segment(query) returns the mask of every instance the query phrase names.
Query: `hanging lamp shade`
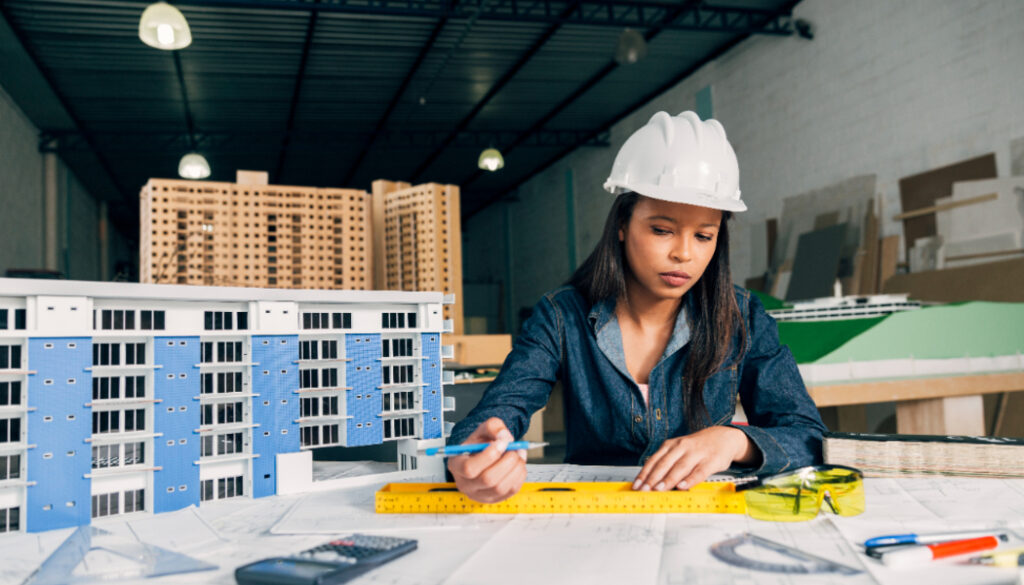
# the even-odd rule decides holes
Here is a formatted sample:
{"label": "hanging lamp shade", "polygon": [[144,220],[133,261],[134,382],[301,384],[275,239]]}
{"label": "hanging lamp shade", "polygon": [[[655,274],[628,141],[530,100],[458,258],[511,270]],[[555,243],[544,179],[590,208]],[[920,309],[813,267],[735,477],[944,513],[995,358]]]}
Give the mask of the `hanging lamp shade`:
{"label": "hanging lamp shade", "polygon": [[621,65],[628,65],[636,63],[645,57],[647,53],[647,44],[642,34],[636,30],[627,28],[620,35],[617,43],[615,55],[615,61]]}
{"label": "hanging lamp shade", "polygon": [[190,45],[192,40],[191,33],[187,21],[182,13],[175,7],[165,2],[158,2],[148,6],[141,16],[139,26],[139,37],[146,44],[152,47],[163,50],[176,50],[184,48]]}
{"label": "hanging lamp shade", "polygon": [[504,162],[503,157],[499,150],[495,148],[488,148],[481,152],[478,161],[478,167],[481,169],[493,172],[498,170],[504,167]]}
{"label": "hanging lamp shade", "polygon": [[210,165],[205,158],[200,154],[193,152],[184,155],[179,163],[178,172],[182,178],[191,179],[203,179],[209,177],[211,173]]}

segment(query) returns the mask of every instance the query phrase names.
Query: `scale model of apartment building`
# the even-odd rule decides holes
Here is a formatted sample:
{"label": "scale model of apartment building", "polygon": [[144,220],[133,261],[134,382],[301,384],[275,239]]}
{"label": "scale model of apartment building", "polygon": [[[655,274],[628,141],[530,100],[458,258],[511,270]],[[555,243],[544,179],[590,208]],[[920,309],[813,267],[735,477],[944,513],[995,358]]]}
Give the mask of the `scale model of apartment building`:
{"label": "scale model of apartment building", "polygon": [[441,333],[451,330],[451,322],[443,319],[442,305],[452,300],[437,292],[296,290],[6,279],[0,279],[0,532],[20,530],[34,532],[88,524],[95,518],[135,512],[160,513],[223,498],[268,496],[276,493],[276,456],[326,446],[364,446],[399,440],[405,468],[416,466],[408,447],[428,438],[442,441],[448,430],[442,413],[455,407],[443,394],[443,384],[451,384],[451,373],[441,370],[452,349],[441,345]]}

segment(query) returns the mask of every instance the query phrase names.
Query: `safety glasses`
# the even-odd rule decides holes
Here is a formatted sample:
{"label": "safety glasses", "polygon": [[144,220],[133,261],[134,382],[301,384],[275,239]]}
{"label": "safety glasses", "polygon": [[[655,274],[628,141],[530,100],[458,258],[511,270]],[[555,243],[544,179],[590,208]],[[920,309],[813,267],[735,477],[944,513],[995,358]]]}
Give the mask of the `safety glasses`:
{"label": "safety glasses", "polygon": [[762,478],[750,483],[738,486],[737,490],[744,490],[748,516],[761,520],[791,522],[809,520],[816,517],[824,502],[832,512],[840,516],[856,516],[865,510],[865,502],[862,473],[854,468],[837,465],[815,465]]}

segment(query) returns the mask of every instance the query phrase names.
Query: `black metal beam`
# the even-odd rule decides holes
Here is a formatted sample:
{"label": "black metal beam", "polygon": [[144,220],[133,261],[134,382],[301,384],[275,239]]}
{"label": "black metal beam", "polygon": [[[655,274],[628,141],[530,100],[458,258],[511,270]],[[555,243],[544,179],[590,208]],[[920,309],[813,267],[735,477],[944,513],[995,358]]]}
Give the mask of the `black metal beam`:
{"label": "black metal beam", "polygon": [[397,90],[393,95],[388,107],[378,121],[371,136],[350,168],[344,179],[340,184],[347,185],[351,183],[363,161],[377,141],[391,115],[397,106],[412,80],[418,72],[423,62],[432,49],[438,37],[448,21],[442,18],[435,26],[430,36],[421,49],[415,62],[407,72],[405,77]]}
{"label": "black metal beam", "polygon": [[[81,132],[49,131],[41,133],[39,147],[41,152],[57,152],[63,154],[87,152],[99,146],[105,153],[127,155],[148,155],[179,154],[190,148],[199,148],[206,154],[231,154],[254,153],[265,154],[277,148],[283,138],[281,132],[217,132],[141,131],[94,132],[87,135]],[[395,149],[433,149],[444,143],[454,147],[473,148],[484,148],[492,144],[506,144],[522,138],[522,131],[509,130],[461,131],[450,141],[450,132],[439,130],[388,130],[377,132],[293,131],[288,136],[290,152],[321,152],[351,148],[352,144],[365,143],[375,136],[379,146]],[[609,132],[594,132],[590,130],[541,130],[522,140],[520,147],[610,146]],[[56,138],[56,146],[49,146]]]}
{"label": "black metal beam", "polygon": [[[675,76],[671,79],[624,109],[618,114],[605,122],[593,131],[593,135],[608,134],[612,126],[666,92],[691,75],[708,63],[720,57],[747,39],[750,35],[744,35],[736,38],[721,47],[696,64]],[[524,183],[542,172],[573,151],[574,147],[568,147],[537,167],[521,179],[500,192],[485,198],[484,202],[463,214],[461,220],[463,224],[482,210],[506,197]],[[794,0],[781,10],[788,14],[799,0]],[[473,176],[473,180],[483,172],[480,171]],[[469,207],[463,202],[463,209]],[[468,191],[463,186],[463,194]]]}
{"label": "black metal beam", "polygon": [[[679,9],[678,3],[649,0],[584,0],[566,14],[566,9],[574,0],[533,0],[526,2],[503,0],[496,2],[477,0],[451,5],[445,0],[329,0],[315,4],[310,0],[176,0],[175,5],[311,11],[447,19],[464,19],[476,17],[485,21],[524,22],[646,29],[665,21],[665,15]],[[665,28],[679,30],[788,36],[794,33],[789,17],[774,11],[755,8],[709,6],[698,3],[690,6]]]}
{"label": "black metal beam", "polygon": [[[414,183],[418,182],[421,176],[440,155],[456,136],[467,128],[469,124],[479,113],[526,65],[541,49],[561,27],[561,24],[554,24],[547,29],[519,59],[488,91],[477,103],[474,107],[455,127],[448,138],[423,162],[419,165],[413,173],[410,182]],[[573,1],[564,14],[570,13],[579,5],[579,1]]]}
{"label": "black metal beam", "polygon": [[300,97],[310,51],[319,14],[314,10],[310,15],[301,56],[292,95],[286,127],[286,131],[281,143],[277,166],[271,182],[280,182],[293,128]]}
{"label": "black metal beam", "polygon": [[[613,59],[592,76],[538,120],[515,140],[504,147],[503,155],[506,155],[527,140],[534,133],[539,131],[554,118],[620,66],[618,62]],[[687,5],[678,6],[675,11],[667,13],[663,25],[668,25],[676,18],[685,13],[696,0],[690,0]],[[468,179],[459,183],[463,188],[467,188],[473,182],[483,176],[486,171],[476,169]],[[644,33],[644,39],[648,43],[656,37],[664,30],[664,26],[657,26]]]}

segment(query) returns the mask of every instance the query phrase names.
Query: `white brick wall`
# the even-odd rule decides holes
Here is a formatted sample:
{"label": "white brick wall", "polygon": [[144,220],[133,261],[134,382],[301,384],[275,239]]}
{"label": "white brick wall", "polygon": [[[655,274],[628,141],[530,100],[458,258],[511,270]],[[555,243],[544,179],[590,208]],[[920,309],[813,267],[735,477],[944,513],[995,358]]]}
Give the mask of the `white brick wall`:
{"label": "white brick wall", "polygon": [[[709,83],[713,88],[715,117],[723,123],[739,158],[743,196],[750,209],[733,223],[733,273],[737,283],[752,275],[748,224],[779,216],[782,199],[862,174],[876,173],[886,219],[899,211],[899,178],[994,151],[1000,176],[1010,174],[1010,142],[1024,135],[1024,2],[1017,0],[904,0],[861,2],[838,0],[804,0],[793,13],[814,23],[815,39],[756,37],[748,40],[612,128],[612,149],[579,149],[523,185],[518,202],[512,203],[514,274],[512,305],[517,308],[534,304],[542,292],[560,284],[569,275],[565,239],[565,170],[575,169],[578,259],[582,261],[596,242],[611,200],[600,187],[623,140],[659,109],[674,113],[695,107],[695,93]],[[463,228],[467,238],[501,233],[501,214],[490,209],[475,216]],[[480,265],[504,262],[485,248],[465,246],[465,276],[472,279]],[[902,233],[902,226],[888,218],[881,227],[885,235]]]}

